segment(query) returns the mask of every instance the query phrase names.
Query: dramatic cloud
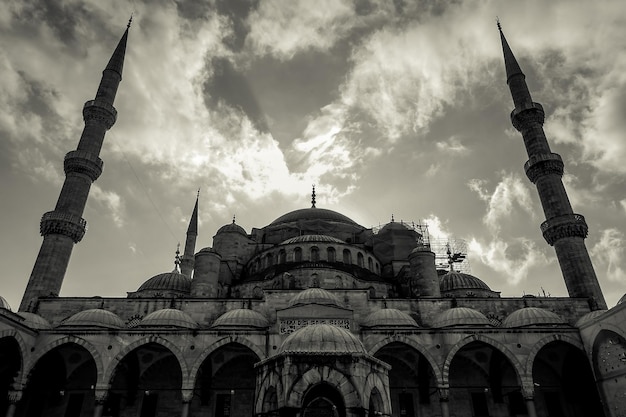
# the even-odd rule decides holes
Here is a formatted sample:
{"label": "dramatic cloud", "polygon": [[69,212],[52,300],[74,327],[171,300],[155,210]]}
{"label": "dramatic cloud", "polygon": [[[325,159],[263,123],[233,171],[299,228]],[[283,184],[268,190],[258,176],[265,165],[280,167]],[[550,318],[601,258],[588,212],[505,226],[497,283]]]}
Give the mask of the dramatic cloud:
{"label": "dramatic cloud", "polygon": [[606,270],[604,275],[610,280],[614,282],[623,282],[626,278],[626,271],[623,266],[624,260],[626,256],[626,251],[625,236],[623,232],[613,228],[611,229],[602,230],[601,237],[597,244],[592,248],[591,252],[592,256],[596,257],[602,264],[606,265]]}

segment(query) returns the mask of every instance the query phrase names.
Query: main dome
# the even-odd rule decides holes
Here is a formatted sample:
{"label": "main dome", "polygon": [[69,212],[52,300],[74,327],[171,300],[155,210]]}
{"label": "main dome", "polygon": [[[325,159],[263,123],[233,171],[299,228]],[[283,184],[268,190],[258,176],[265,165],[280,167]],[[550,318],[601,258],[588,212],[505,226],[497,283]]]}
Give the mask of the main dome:
{"label": "main dome", "polygon": [[359,339],[348,330],[328,324],[317,324],[304,327],[294,332],[286,338],[280,347],[278,353],[307,354],[340,354],[367,353],[363,345]]}
{"label": "main dome", "polygon": [[186,294],[190,293],[191,285],[191,279],[185,275],[175,271],[166,273],[162,273],[154,276],[143,283],[136,292],[153,291],[171,291]]}
{"label": "main dome", "polygon": [[285,214],[273,221],[270,225],[277,225],[283,223],[295,222],[303,220],[322,220],[340,222],[358,226],[358,224],[346,216],[340,213],[331,210],[318,208],[307,208],[305,209],[299,209]]}
{"label": "main dome", "polygon": [[345,242],[337,238],[331,236],[325,235],[302,235],[298,236],[285,240],[280,244],[284,245],[296,243],[314,243],[318,242],[323,243],[345,243]]}

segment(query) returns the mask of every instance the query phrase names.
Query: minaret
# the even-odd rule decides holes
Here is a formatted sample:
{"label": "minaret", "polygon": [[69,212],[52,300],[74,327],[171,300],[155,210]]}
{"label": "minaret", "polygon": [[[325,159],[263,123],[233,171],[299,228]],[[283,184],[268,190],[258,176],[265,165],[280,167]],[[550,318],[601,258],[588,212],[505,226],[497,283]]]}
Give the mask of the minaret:
{"label": "minaret", "polygon": [[587,298],[592,309],[606,309],[607,307],[592,264],[584,242],[588,231],[588,227],[583,216],[574,213],[562,181],[564,165],[561,156],[551,151],[543,129],[544,111],[540,104],[533,102],[522,72],[509,46],[498,22],[503,50],[508,85],[512,96],[515,107],[511,114],[512,125],[522,134],[529,159],[524,166],[526,174],[532,183],[536,185],[543,209],[547,220],[541,224],[541,230],[546,241],[555,248],[556,253],[570,297]]}
{"label": "minaret", "polygon": [[103,162],[99,157],[106,131],[112,127],[116,120],[117,113],[113,105],[117,90],[121,79],[127,41],[131,19],[104,71],[94,100],[87,101],[83,108],[84,128],[77,149],[66,154],[64,161],[65,180],[54,210],[44,214],[40,223],[40,233],[44,238],[18,311],[35,311],[38,298],[42,296],[58,296],[74,245],[82,239],[86,230],[86,222],[82,217],[91,185],[102,174]]}
{"label": "minaret", "polygon": [[191,278],[191,275],[194,268],[194,259],[196,240],[198,232],[198,211],[199,189],[198,192],[197,197],[187,231],[184,252],[180,265],[182,274],[183,274]]}

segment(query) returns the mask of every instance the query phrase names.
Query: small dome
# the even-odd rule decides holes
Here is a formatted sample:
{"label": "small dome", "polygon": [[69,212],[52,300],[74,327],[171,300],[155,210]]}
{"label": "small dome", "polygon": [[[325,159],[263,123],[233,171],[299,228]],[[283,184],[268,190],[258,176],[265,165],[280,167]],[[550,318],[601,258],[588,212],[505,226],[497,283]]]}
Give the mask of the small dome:
{"label": "small dome", "polygon": [[102,309],[90,309],[79,312],[64,320],[58,327],[97,327],[113,329],[119,329],[124,327],[124,323],[120,317],[109,311]]}
{"label": "small dome", "polygon": [[4,309],[7,310],[12,311],[12,310],[9,304],[6,299],[1,296],[0,297],[0,309]]}
{"label": "small dome", "polygon": [[455,271],[450,271],[441,277],[440,284],[440,288],[441,292],[456,290],[463,289],[461,290],[478,289],[492,291],[483,281],[476,277],[471,275]]}
{"label": "small dome", "polygon": [[398,326],[407,327],[405,326],[414,327],[419,327],[413,318],[408,314],[396,309],[390,308],[384,308],[369,314],[365,319],[362,326],[367,327],[387,327]]}
{"label": "small dome", "polygon": [[191,279],[185,275],[177,271],[173,271],[171,272],[158,274],[144,282],[136,292],[151,291],[172,291],[189,294],[190,293],[191,285]]}
{"label": "small dome", "polygon": [[288,239],[281,243],[283,245],[287,244],[300,243],[312,243],[316,242],[329,243],[345,243],[345,242],[337,238],[331,236],[323,235],[303,235]]}
{"label": "small dome", "polygon": [[309,220],[321,220],[338,222],[358,226],[358,224],[346,216],[337,212],[330,210],[318,208],[306,208],[293,211],[283,215],[272,222],[271,225],[277,225],[277,224],[293,222]]}
{"label": "small dome", "polygon": [[337,355],[359,353],[367,353],[363,345],[359,339],[348,330],[328,324],[317,324],[307,326],[297,330],[286,338],[279,349],[278,353],[309,354],[326,354]]}
{"label": "small dome", "polygon": [[310,288],[302,291],[295,295],[289,302],[289,306],[292,306],[306,304],[316,304],[329,305],[340,306],[339,299],[335,295],[324,289],[315,287],[317,288]]}
{"label": "small dome", "polygon": [[162,327],[198,328],[198,324],[187,314],[180,310],[168,308],[155,311],[144,317],[137,327],[145,327],[149,326]]}
{"label": "small dome", "polygon": [[575,327],[581,327],[592,321],[603,314],[608,310],[598,310],[592,311],[584,315],[576,322]]}
{"label": "small dome", "polygon": [[268,320],[261,314],[255,311],[249,309],[245,309],[233,309],[223,314],[215,320],[212,327],[244,327],[265,328],[269,326]]}
{"label": "small dome", "polygon": [[23,318],[24,318],[24,324],[32,329],[41,330],[51,329],[52,327],[48,321],[42,317],[34,313],[26,312],[18,312],[17,314]]}
{"label": "small dome", "polygon": [[455,307],[447,310],[441,313],[436,319],[432,327],[437,328],[462,325],[491,325],[486,316],[480,312],[471,308],[463,307]]}
{"label": "small dome", "polygon": [[223,226],[219,228],[216,234],[227,233],[236,233],[241,234],[247,237],[248,236],[244,228],[238,225],[233,221],[232,223]]}
{"label": "small dome", "polygon": [[416,231],[410,226],[402,221],[398,222],[396,222],[392,220],[391,222],[386,224],[381,228],[379,233],[389,232],[394,231],[400,231],[405,232],[409,231],[414,232]]}
{"label": "small dome", "polygon": [[536,307],[526,307],[515,311],[508,315],[502,322],[501,327],[511,327],[511,328],[528,326],[531,325],[544,325],[565,324],[564,320],[561,317],[554,313],[545,309]]}

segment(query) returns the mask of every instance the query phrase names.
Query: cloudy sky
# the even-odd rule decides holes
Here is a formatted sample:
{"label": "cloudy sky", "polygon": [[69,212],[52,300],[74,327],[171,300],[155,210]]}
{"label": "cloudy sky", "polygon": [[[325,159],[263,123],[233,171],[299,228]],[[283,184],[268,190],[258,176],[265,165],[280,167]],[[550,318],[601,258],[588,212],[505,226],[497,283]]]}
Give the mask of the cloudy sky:
{"label": "cloudy sky", "polygon": [[94,97],[101,73],[133,13],[123,77],[115,104],[119,114],[117,124],[107,133],[101,156],[105,171],[92,188],[84,215],[90,226],[84,240],[75,247],[62,290],[64,296],[124,296],[154,274],[171,270],[177,242],[183,242],[189,216],[200,187],[200,230],[197,249],[211,245],[216,229],[235,218],[247,231],[264,226],[287,211],[310,206],[310,186],[316,183],[318,207],[339,211],[367,227],[383,225],[392,219],[430,224],[431,234],[466,239],[472,273],[506,296],[541,293],[562,296],[567,294],[554,252],[542,238],[538,225],[545,220],[534,186],[525,177],[522,166],[527,159],[522,140],[508,121],[512,103],[505,80],[500,41],[494,19],[499,16],[510,44],[526,74],[534,100],[543,104],[547,114],[545,129],[554,152],[561,153],[566,165],[564,180],[575,211],[585,215],[590,229],[587,245],[608,304],[612,307],[626,290],[626,162],[626,10],[622,1],[588,0],[533,1],[341,0],[86,1],[52,0],[44,2],[8,0],[0,10],[0,261],[4,271],[0,293],[16,309],[40,247],[39,218],[54,207],[63,181],[63,154],[76,148],[83,127],[81,107]]}

